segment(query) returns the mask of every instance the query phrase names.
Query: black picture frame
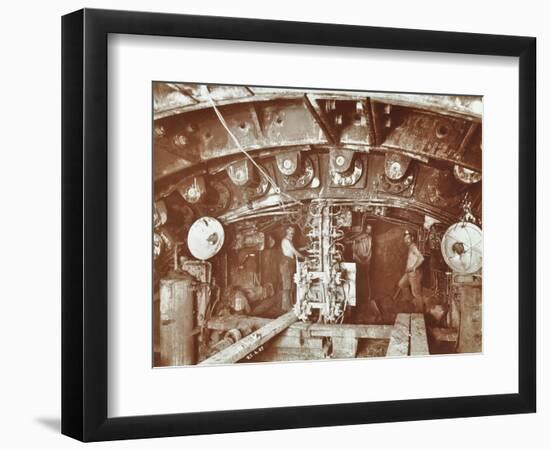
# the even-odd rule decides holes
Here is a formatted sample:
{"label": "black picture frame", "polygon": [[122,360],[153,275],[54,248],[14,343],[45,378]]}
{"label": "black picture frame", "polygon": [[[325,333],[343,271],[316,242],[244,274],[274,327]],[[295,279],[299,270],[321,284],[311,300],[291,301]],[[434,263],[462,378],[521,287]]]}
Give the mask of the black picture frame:
{"label": "black picture frame", "polygon": [[[83,441],[91,441],[294,428],[524,413],[535,412],[536,404],[536,39],[531,37],[479,34],[233,18],[84,9],[62,17],[62,433]],[[108,190],[107,175],[107,38],[110,33],[248,41],[489,55],[515,56],[519,58],[519,293],[519,384],[517,393],[505,394],[307,406],[109,418],[107,414],[108,385],[107,294],[108,247],[107,206]]]}

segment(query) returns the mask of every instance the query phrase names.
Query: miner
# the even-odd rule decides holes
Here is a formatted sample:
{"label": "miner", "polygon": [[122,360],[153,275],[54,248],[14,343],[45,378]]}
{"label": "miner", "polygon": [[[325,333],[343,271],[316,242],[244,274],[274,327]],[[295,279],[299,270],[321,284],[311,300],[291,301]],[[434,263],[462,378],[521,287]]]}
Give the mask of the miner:
{"label": "miner", "polygon": [[373,251],[372,226],[367,224],[362,232],[353,239],[352,252],[353,259],[357,266],[357,285],[358,297],[363,305],[367,305],[367,310],[370,317],[376,322],[384,320],[382,314],[376,302],[372,297],[371,280],[370,274],[371,268],[371,260]]}
{"label": "miner", "polygon": [[296,268],[296,258],[304,258],[304,255],[296,249],[293,243],[293,239],[295,234],[295,230],[292,226],[288,226],[285,230],[285,236],[281,241],[282,259],[280,269],[282,284],[282,304],[281,306],[283,311],[289,311],[292,306],[293,278]]}
{"label": "miner", "polygon": [[394,302],[398,298],[399,294],[410,286],[411,291],[416,312],[423,312],[424,304],[422,293],[422,288],[421,284],[422,274],[420,267],[424,260],[422,253],[418,249],[409,231],[407,229],[404,234],[404,241],[408,248],[408,254],[405,272],[399,281],[397,290],[393,298]]}
{"label": "miner", "polygon": [[358,275],[357,279],[358,285],[358,290],[360,294],[367,302],[371,300],[370,271],[370,265],[372,254],[372,226],[368,223],[362,232],[354,238],[352,249],[353,259],[357,265],[357,271]]}

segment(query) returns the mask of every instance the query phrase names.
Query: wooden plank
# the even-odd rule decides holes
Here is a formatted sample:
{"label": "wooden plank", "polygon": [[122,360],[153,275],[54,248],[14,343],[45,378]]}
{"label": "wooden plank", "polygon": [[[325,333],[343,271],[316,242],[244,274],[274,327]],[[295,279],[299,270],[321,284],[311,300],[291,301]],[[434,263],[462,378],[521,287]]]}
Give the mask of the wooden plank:
{"label": "wooden plank", "polygon": [[386,356],[407,356],[409,352],[409,339],[410,321],[411,317],[410,314],[399,313],[397,316],[390,339]]}
{"label": "wooden plank", "polygon": [[232,345],[200,363],[200,365],[225,364],[233,363],[237,362],[245,357],[250,353],[290,326],[290,325],[298,320],[293,311],[290,311],[260,328]]}
{"label": "wooden plank", "polygon": [[191,276],[182,276],[177,278],[164,279],[160,280],[160,319],[159,340],[160,362],[161,366],[179,366],[196,364],[196,348],[193,336],[193,304],[194,296]]}
{"label": "wooden plank", "polygon": [[332,337],[332,351],[331,358],[355,358],[357,352],[358,344],[358,340],[355,338],[353,330],[348,330],[348,335],[343,337]]}
{"label": "wooden plank", "polygon": [[[296,336],[305,335],[313,337],[345,337],[349,335],[349,330],[353,331],[355,338],[360,339],[389,339],[394,325],[366,324],[323,324],[298,322],[291,325],[284,333],[288,336]],[[247,316],[235,316],[237,315],[218,318],[214,318],[208,321],[208,328],[213,330],[226,331],[233,328],[249,328],[256,329],[264,326],[272,321],[271,319]]]}
{"label": "wooden plank", "polygon": [[230,315],[232,316],[218,317],[209,320],[207,326],[209,329],[221,331],[226,331],[235,328],[250,328],[254,329],[262,327],[269,323],[274,319],[269,319],[257,317],[237,315]]}
{"label": "wooden plank", "polygon": [[285,335],[285,331],[278,336],[272,339],[269,343],[270,348],[277,347],[289,348],[306,349],[322,349],[323,345],[322,338],[302,338],[299,336],[291,336]]}
{"label": "wooden plank", "polygon": [[347,337],[352,335],[357,339],[361,338],[366,339],[389,339],[393,329],[393,325],[384,325],[374,324],[370,325],[340,324],[322,324],[296,323],[289,328],[289,332],[292,330],[299,330],[313,337],[321,337],[325,336],[329,337]]}
{"label": "wooden plank", "polygon": [[411,314],[410,331],[410,356],[430,355],[424,317],[424,314],[420,313]]}
{"label": "wooden plank", "polygon": [[477,353],[482,351],[482,332],[481,285],[476,285],[469,286],[467,285],[459,287],[460,303],[460,323],[458,336],[457,349],[458,353]]}
{"label": "wooden plank", "polygon": [[[277,347],[278,348],[273,348],[267,349],[257,354],[251,362],[276,362],[303,361],[323,361],[326,357],[323,349],[301,349]],[[243,360],[244,362],[248,362],[247,360]]]}

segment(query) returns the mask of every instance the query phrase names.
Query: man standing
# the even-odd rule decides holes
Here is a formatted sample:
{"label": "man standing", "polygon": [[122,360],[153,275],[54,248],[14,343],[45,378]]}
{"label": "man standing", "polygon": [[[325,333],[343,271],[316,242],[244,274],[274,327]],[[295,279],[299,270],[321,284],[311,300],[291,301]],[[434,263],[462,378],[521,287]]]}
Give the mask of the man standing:
{"label": "man standing", "polygon": [[288,226],[285,230],[285,236],[281,241],[282,259],[280,269],[282,284],[282,304],[281,306],[283,311],[289,311],[292,307],[293,278],[296,268],[296,258],[305,258],[294,246],[293,241],[295,231],[292,226]]}
{"label": "man standing", "polygon": [[368,317],[372,317],[375,323],[383,320],[382,314],[376,302],[372,297],[371,282],[370,273],[373,243],[372,236],[372,225],[366,224],[364,229],[353,241],[352,251],[353,253],[353,259],[357,266],[357,287],[358,299],[363,305],[367,305]]}
{"label": "man standing", "polygon": [[424,260],[424,257],[415,244],[409,231],[407,229],[404,234],[404,241],[408,248],[408,255],[405,273],[399,281],[397,290],[393,298],[394,302],[397,299],[400,293],[410,286],[416,313],[417,312],[423,312],[424,308],[424,302],[422,294],[422,290],[421,281],[422,275],[420,267]]}
{"label": "man standing", "polygon": [[363,298],[360,299],[367,302],[371,300],[370,271],[370,263],[372,255],[372,225],[367,224],[362,232],[354,239],[352,248],[353,254],[353,259],[357,265],[357,271],[358,291]]}

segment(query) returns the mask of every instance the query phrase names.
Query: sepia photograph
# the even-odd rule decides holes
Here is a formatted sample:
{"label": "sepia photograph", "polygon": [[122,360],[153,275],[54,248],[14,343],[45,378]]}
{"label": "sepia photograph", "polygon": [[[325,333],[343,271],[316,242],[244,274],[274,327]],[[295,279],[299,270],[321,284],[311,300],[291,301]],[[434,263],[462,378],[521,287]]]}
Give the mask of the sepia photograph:
{"label": "sepia photograph", "polygon": [[482,325],[482,140],[483,98],[479,96],[207,84],[173,81],[152,82],[152,136],[153,182],[152,215],[153,290],[152,295],[153,339],[151,351],[153,367],[203,366],[220,364],[313,361],[337,359],[403,357],[483,352]]}

